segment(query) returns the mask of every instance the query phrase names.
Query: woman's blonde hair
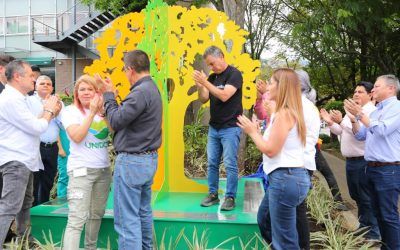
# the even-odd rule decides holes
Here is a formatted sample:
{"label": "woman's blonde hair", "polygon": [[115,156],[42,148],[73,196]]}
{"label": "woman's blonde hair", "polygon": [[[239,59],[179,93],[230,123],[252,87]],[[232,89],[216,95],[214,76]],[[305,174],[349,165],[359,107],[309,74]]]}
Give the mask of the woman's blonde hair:
{"label": "woman's blonde hair", "polygon": [[74,104],[84,115],[85,113],[85,111],[78,97],[78,90],[81,83],[85,83],[90,85],[93,86],[97,94],[98,90],[98,86],[96,82],[95,78],[89,75],[85,74],[78,78],[78,79],[75,84],[74,89]]}
{"label": "woman's blonde hair", "polygon": [[299,79],[295,71],[291,69],[287,68],[281,68],[274,71],[272,77],[277,83],[276,111],[284,110],[288,111],[291,116],[295,119],[297,126],[298,134],[304,146],[306,142],[306,128],[305,124],[302,104],[301,87]]}

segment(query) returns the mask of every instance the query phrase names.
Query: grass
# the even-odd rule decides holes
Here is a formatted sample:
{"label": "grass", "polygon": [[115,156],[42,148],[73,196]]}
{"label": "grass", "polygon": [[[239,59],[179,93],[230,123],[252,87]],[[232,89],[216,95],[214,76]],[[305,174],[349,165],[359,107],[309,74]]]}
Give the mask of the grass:
{"label": "grass", "polygon": [[324,231],[314,232],[310,234],[311,246],[313,248],[332,250],[341,250],[364,249],[368,249],[373,245],[370,243],[365,243],[363,236],[368,232],[358,235],[355,233],[343,228],[343,216],[334,209],[337,204],[331,197],[327,189],[318,180],[313,182],[314,186],[312,190],[311,190],[307,199],[307,203],[311,217],[315,219],[317,223],[323,225]]}
{"label": "grass", "polygon": [[[231,237],[222,241],[218,245],[213,248],[209,247],[209,239],[208,230],[204,230],[200,232],[194,227],[192,235],[185,235],[185,228],[182,229],[176,237],[172,238],[172,235],[167,241],[166,236],[167,233],[165,229],[160,242],[157,242],[155,232],[153,232],[154,236],[154,250],[169,250],[182,249],[195,250],[218,249],[235,249],[234,245],[240,245],[240,249],[244,250],[251,249],[259,249],[268,250],[269,248],[268,244],[266,244],[258,233],[255,233],[249,240],[245,241],[238,237]],[[44,243],[34,240],[38,248],[35,249],[48,250],[57,250],[62,249],[62,242],[53,242],[52,234],[49,230],[48,235],[43,232]],[[19,240],[13,241],[5,245],[7,250],[17,250],[30,249],[28,239],[29,231]],[[111,249],[110,239],[108,239],[107,250]]]}

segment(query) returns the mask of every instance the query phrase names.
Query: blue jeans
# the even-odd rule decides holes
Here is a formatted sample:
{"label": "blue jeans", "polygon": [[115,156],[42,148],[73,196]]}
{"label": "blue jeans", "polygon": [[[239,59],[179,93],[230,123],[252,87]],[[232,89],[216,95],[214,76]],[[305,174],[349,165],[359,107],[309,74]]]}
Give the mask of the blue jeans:
{"label": "blue jeans", "polygon": [[358,209],[358,216],[360,224],[360,228],[364,227],[368,227],[369,231],[366,235],[367,238],[374,239],[380,239],[379,229],[377,220],[373,213],[371,201],[369,192],[367,184],[367,179],[366,172],[367,162],[363,159],[346,159],[346,173],[347,183],[349,191],[350,197],[357,203]]}
{"label": "blue jeans", "polygon": [[151,187],[157,167],[158,157],[157,153],[138,155],[134,154],[120,153],[117,157],[115,162],[114,179],[114,227],[119,236],[118,243],[118,249],[127,250],[131,250],[152,249],[152,225],[153,221],[151,203]]}
{"label": "blue jeans", "polygon": [[296,227],[296,207],[304,201],[311,186],[309,174],[305,168],[279,168],[268,175],[269,186],[260,205],[257,216],[258,225],[262,236],[267,243],[272,243],[272,248],[275,250],[299,249],[298,233]]}
{"label": "blue jeans", "polygon": [[237,164],[239,143],[240,141],[241,129],[238,127],[225,128],[221,129],[216,129],[209,125],[207,149],[208,165],[208,177],[209,193],[218,193],[219,175],[219,167],[221,160],[221,156],[223,156],[223,162],[226,170],[227,178],[227,183],[225,197],[236,197],[238,181],[238,166]]}
{"label": "blue jeans", "polygon": [[382,240],[382,249],[399,250],[400,248],[400,222],[398,210],[398,202],[400,191],[400,166],[396,165],[388,165],[390,166],[372,167],[367,167],[367,184],[370,192],[373,212],[377,218]]}

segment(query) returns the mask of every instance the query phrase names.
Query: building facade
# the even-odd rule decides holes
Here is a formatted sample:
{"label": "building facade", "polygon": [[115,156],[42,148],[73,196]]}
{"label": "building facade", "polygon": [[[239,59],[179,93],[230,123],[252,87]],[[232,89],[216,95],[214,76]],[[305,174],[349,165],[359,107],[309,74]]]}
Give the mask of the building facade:
{"label": "building facade", "polygon": [[[0,0],[0,52],[14,56],[16,58],[25,60],[32,64],[37,65],[41,68],[42,73],[49,75],[54,79],[57,92],[63,92],[65,88],[71,88],[73,85],[72,64],[73,66],[71,55],[60,53],[37,44],[33,40],[34,36],[41,35],[51,35],[57,26],[67,26],[71,20],[72,9],[80,3],[76,0]],[[76,77],[80,76],[84,67],[92,63],[92,59],[86,57],[78,54],[76,57],[76,68],[75,73]],[[81,42],[79,44],[89,49],[94,50],[93,42],[94,36],[99,35],[99,31]],[[74,15],[84,15],[87,13],[87,9],[80,7]]]}

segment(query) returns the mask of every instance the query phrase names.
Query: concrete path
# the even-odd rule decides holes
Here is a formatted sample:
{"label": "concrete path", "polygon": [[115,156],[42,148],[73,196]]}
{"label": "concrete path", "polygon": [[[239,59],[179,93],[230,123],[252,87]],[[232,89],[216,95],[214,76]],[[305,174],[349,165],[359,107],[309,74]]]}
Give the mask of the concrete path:
{"label": "concrete path", "polygon": [[326,152],[322,152],[325,158],[329,164],[332,171],[335,176],[337,182],[343,199],[348,207],[352,209],[352,210],[357,209],[356,203],[352,200],[349,194],[346,177],[345,165],[345,161],[333,155]]}
{"label": "concrete path", "polygon": [[359,224],[357,217],[357,207],[355,201],[351,199],[348,189],[346,177],[345,165],[345,161],[333,155],[326,152],[322,152],[330,167],[335,177],[338,184],[339,189],[345,204],[351,211],[345,211],[341,213],[345,218],[347,223],[343,226],[351,230],[355,230],[358,228]]}

